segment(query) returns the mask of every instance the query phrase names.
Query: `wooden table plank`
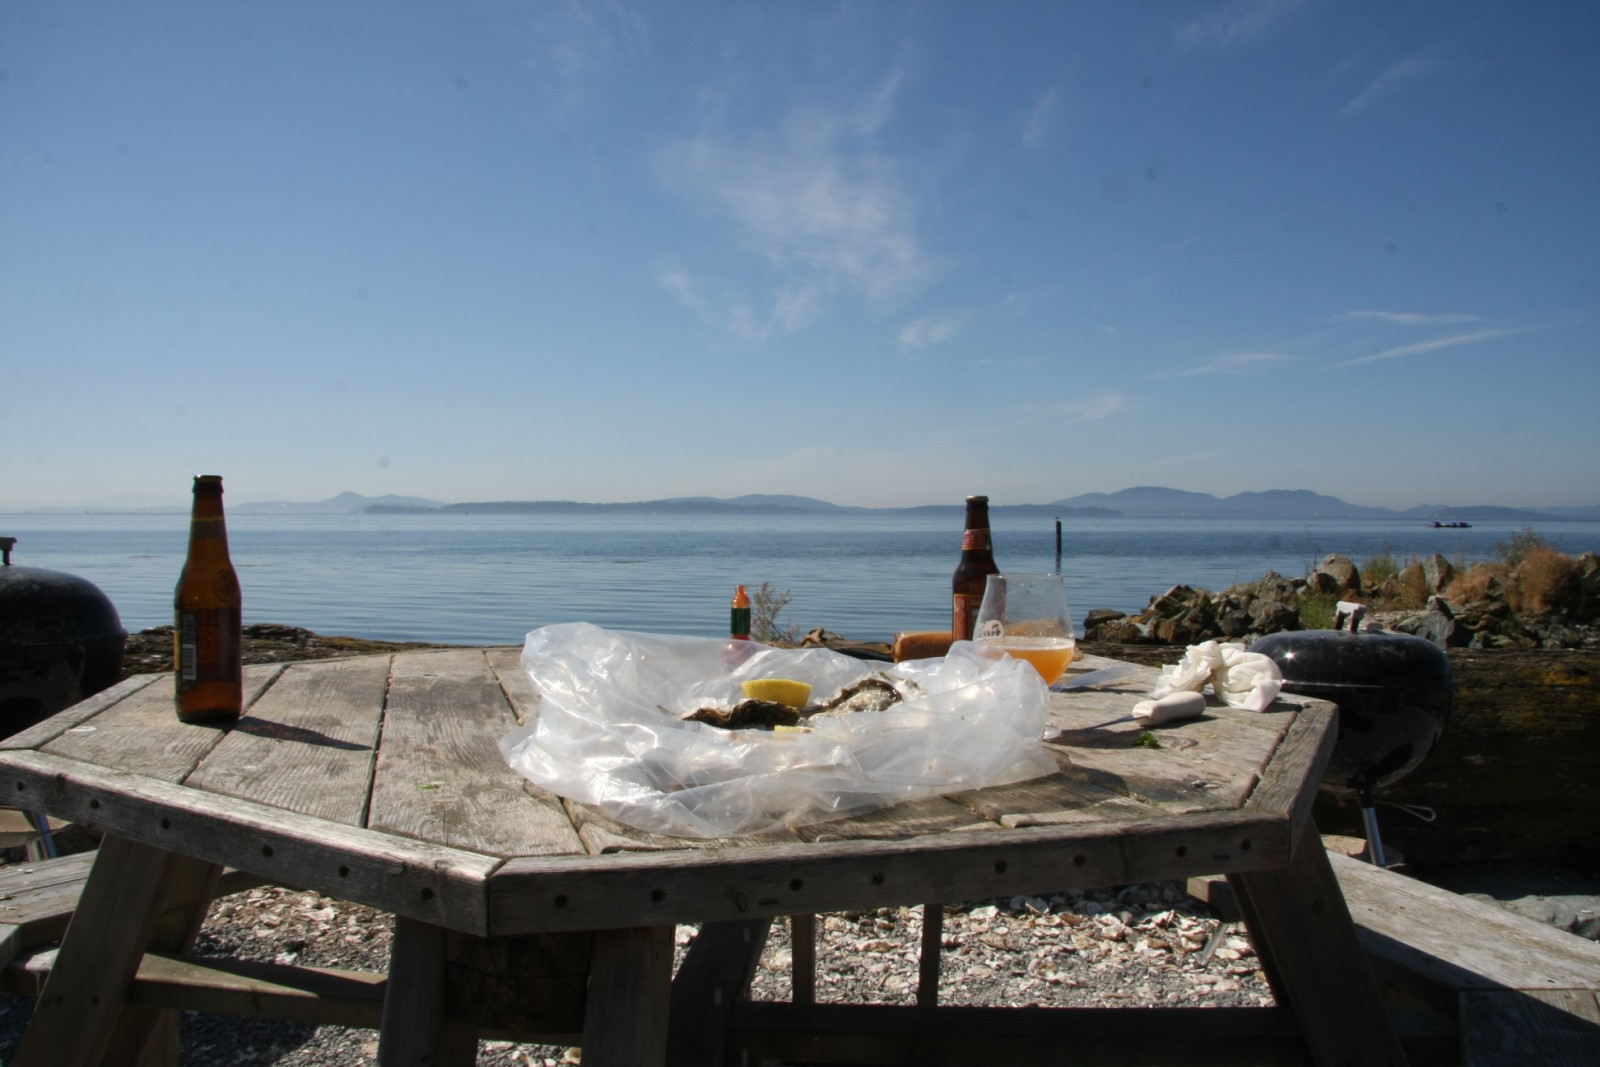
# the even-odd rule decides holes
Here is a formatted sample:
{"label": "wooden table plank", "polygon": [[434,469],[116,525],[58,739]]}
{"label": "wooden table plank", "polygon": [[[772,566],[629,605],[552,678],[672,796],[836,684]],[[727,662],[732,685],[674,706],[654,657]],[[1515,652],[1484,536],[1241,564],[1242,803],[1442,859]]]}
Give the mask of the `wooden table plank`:
{"label": "wooden table plank", "polygon": [[[147,674],[130,677],[22,731],[0,740],[0,751],[13,750],[32,750],[40,748],[51,740],[97,715],[104,710],[166,677],[162,675]],[[172,698],[170,686],[166,691],[169,704]]]}
{"label": "wooden table plank", "polygon": [[[168,675],[150,685],[141,687],[93,717],[68,729],[39,750],[102,767],[135,771],[145,776],[173,782],[181,781],[227,734],[227,729],[214,725],[183,724],[176,719],[172,678]],[[280,665],[246,667],[244,682],[246,706],[284,670]]]}
{"label": "wooden table plank", "polygon": [[[601,811],[573,801],[562,801],[565,811],[578,832],[588,852],[593,855],[627,852],[675,851],[750,847],[754,845],[792,843],[800,839],[794,831],[783,831],[737,838],[692,838],[663,835],[637,829],[617,821]],[[530,791],[544,792],[529,784]]]}
{"label": "wooden table plank", "polygon": [[1176,878],[1196,870],[1254,870],[1286,862],[1290,849],[1285,819],[1227,812],[1121,822],[948,834],[915,840],[851,840],[798,845],[615,854],[595,857],[521,857],[507,861],[490,883],[490,911],[493,928],[502,933],[595,929],[810,913],[950,899],[972,899]]}
{"label": "wooden table plank", "polygon": [[524,725],[536,718],[540,696],[529,676],[521,665],[521,647],[487,649],[485,655],[509,702],[518,725]]}
{"label": "wooden table plank", "polygon": [[948,797],[934,797],[925,800],[905,803],[852,818],[803,826],[796,829],[797,837],[809,841],[838,841],[880,839],[907,839],[935,833],[992,830],[997,828],[995,822]]}
{"label": "wooden table plank", "polygon": [[352,826],[360,824],[365,816],[390,667],[390,657],[365,657],[294,665],[251,707],[251,714],[224,738],[185,782],[189,786],[254,801]]}
{"label": "wooden table plank", "polygon": [[583,845],[563,810],[552,796],[535,797],[522,790],[523,779],[506,764],[497,744],[501,735],[515,726],[515,718],[498,680],[479,650],[454,650],[397,657],[391,680],[368,821],[370,828],[495,855],[584,853]]}
{"label": "wooden table plank", "polygon": [[350,827],[236,798],[214,795],[126,772],[92,767],[43,753],[0,753],[0,790],[80,823],[95,825],[108,832],[163,847],[181,848],[188,855],[245,870],[278,883],[302,887],[469,933],[487,934],[486,883],[500,859],[399,836]]}
{"label": "wooden table plank", "polygon": [[[1316,793],[1336,742],[1336,706],[1323,701],[1307,703],[1291,722],[1269,768],[1264,771],[1260,787],[1249,799],[1247,807],[1256,810],[1283,812],[1290,818],[1298,841],[1302,828],[1309,822]],[[1320,838],[1316,843],[1320,852]]]}

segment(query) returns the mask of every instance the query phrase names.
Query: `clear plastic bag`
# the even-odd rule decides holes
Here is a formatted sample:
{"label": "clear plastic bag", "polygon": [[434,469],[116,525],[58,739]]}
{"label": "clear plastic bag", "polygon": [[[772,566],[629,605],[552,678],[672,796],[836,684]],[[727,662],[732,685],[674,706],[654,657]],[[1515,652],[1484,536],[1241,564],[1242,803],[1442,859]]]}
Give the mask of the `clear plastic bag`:
{"label": "clear plastic bag", "polygon": [[[619,821],[653,833],[708,838],[754,834],[852,815],[910,800],[1038,777],[1057,768],[1041,741],[1049,692],[1030,665],[971,642],[958,642],[944,658],[889,664],[864,662],[827,649],[778,649],[751,642],[606,630],[586,623],[546,626],[527,635],[522,662],[542,698],[535,721],[501,738],[501,750],[515,771],[556,794],[594,806]],[[816,701],[874,673],[913,686],[912,696],[884,711],[812,717],[803,731],[729,730],[682,718],[703,707],[731,707],[742,699],[742,681],[778,677],[809,683]]]}

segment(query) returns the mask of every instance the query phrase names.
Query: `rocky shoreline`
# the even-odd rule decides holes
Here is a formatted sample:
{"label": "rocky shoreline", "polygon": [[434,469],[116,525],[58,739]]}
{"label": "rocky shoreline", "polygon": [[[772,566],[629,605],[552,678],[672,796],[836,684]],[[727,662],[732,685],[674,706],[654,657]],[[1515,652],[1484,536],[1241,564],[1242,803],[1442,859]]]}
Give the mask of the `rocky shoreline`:
{"label": "rocky shoreline", "polygon": [[[1125,645],[1185,646],[1207,640],[1247,640],[1267,634],[1332,626],[1338,603],[1362,603],[1367,623],[1426,638],[1443,648],[1470,648],[1475,650],[1600,649],[1600,554],[1589,551],[1544,580],[1532,610],[1519,610],[1510,594],[1513,587],[1493,573],[1476,582],[1461,581],[1461,571],[1437,553],[1377,582],[1366,581],[1355,563],[1341,554],[1328,554],[1305,578],[1289,578],[1274,572],[1218,593],[1179,584],[1152,598],[1144,610],[1133,615],[1105,609],[1089,611],[1083,621],[1086,642]],[[1387,607],[1408,597],[1419,606]]]}

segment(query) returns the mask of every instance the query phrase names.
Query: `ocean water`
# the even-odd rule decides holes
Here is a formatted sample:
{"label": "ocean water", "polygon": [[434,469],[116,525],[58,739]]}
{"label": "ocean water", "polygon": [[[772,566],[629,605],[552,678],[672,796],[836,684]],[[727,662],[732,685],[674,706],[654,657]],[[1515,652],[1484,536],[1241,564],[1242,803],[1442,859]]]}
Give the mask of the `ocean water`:
{"label": "ocean water", "polygon": [[[949,579],[959,557],[960,516],[713,516],[377,515],[297,516],[235,514],[228,519],[231,552],[243,587],[245,621],[296,624],[327,635],[469,644],[519,644],[528,630],[550,623],[582,620],[613,628],[692,634],[725,634],[734,586],[770,584],[791,597],[778,622],[804,630],[820,626],[857,640],[890,640],[897,631],[949,627]],[[1274,571],[1296,577],[1329,552],[1343,552],[1358,563],[1385,552],[1401,560],[1438,551],[1456,563],[1485,560],[1523,523],[1483,523],[1464,530],[1438,530],[1403,520],[1097,519],[1063,520],[1063,559],[1074,620],[1097,607],[1137,612],[1155,595],[1180,582],[1215,590]],[[186,550],[187,514],[0,514],[0,534],[19,538],[12,563],[63,571],[91,580],[111,598],[129,632],[172,622],[172,592]],[[1055,568],[1055,524],[1050,517],[1012,518],[994,517],[995,555],[1003,571],[1047,571]],[[1600,522],[1552,522],[1536,527],[1538,534],[1570,554],[1600,548]]]}

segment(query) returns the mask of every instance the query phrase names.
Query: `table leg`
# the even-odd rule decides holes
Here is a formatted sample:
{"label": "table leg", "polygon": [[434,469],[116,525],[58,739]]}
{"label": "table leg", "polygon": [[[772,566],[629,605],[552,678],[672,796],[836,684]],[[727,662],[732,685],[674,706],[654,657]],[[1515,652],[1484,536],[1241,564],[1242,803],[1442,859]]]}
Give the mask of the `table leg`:
{"label": "table leg", "polygon": [[582,1043],[584,1067],[660,1067],[664,1064],[672,977],[674,926],[599,931],[595,933]]}
{"label": "table leg", "polygon": [[1406,1057],[1369,963],[1358,942],[1356,930],[1314,824],[1307,820],[1288,867],[1228,876],[1276,997],[1293,1012],[1316,1064],[1405,1065]]}
{"label": "table leg", "polygon": [[215,888],[219,866],[109,835],[103,839],[51,972],[39,998],[14,1063],[20,1067],[88,1067],[101,1063],[176,1063],[176,1014],[169,1010],[127,1006],[124,998],[146,950],[182,952],[193,943]]}
{"label": "table leg", "polygon": [[703,923],[672,983],[671,1012],[665,1061],[669,1067],[692,1067],[722,1063],[727,1022],[739,1003],[746,1000],[773,922],[770,918]]}
{"label": "table leg", "polygon": [[920,943],[918,987],[916,997],[919,1008],[937,1008],[942,957],[943,925],[943,904],[929,902],[923,904],[923,922]]}
{"label": "table leg", "polygon": [[790,915],[791,967],[791,1001],[796,1004],[811,1004],[815,1002],[817,918],[813,913]]}
{"label": "table leg", "polygon": [[446,931],[423,921],[397,916],[381,1025],[378,1060],[381,1067],[442,1067],[472,1064],[476,1059],[477,1036],[474,1028],[451,1024],[445,1016]]}

